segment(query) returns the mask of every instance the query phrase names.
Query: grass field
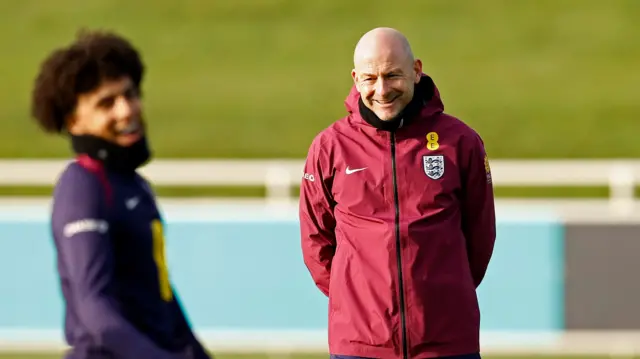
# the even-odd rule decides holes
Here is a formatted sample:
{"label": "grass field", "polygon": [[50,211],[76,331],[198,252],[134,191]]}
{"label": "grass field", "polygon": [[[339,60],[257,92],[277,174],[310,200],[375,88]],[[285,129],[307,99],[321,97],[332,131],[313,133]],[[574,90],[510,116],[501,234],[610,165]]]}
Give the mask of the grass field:
{"label": "grass field", "polygon": [[27,0],[0,2],[0,40],[3,46],[0,62],[0,157],[60,157],[70,153],[65,141],[42,137],[29,119],[29,92],[39,61],[54,47],[71,40],[79,26],[110,28],[124,33],[140,46],[149,68],[145,89],[147,113],[158,157],[303,157],[314,134],[344,114],[343,101],[351,85],[350,74],[353,45],[364,32],[375,26],[394,26],[406,33],[426,68],[440,87],[448,111],[467,121],[484,136],[491,157],[640,157],[640,145],[635,128],[640,112],[638,94],[640,51],[640,3],[636,0],[530,0],[442,1],[404,0],[391,7],[387,1],[369,0],[303,2],[294,0],[184,0],[180,2],[141,0],[56,1]]}
{"label": "grass field", "polygon": [[[328,355],[310,354],[293,354],[289,355],[267,354],[230,354],[226,355],[222,354],[216,354],[214,358],[221,359],[328,359]],[[619,357],[613,356],[564,356],[542,355],[538,356],[532,355],[530,356],[526,355],[522,356],[516,355],[515,356],[511,355],[507,356],[485,355],[482,359],[606,359],[617,358],[634,359],[640,357],[632,356]],[[0,359],[60,359],[60,355],[34,354],[0,354]]]}
{"label": "grass field", "polygon": [[[495,187],[495,193],[496,197],[505,198],[583,198],[605,198],[610,195],[607,187]],[[156,186],[154,189],[157,195],[163,197],[186,197],[184,198],[205,196],[216,197],[231,197],[240,198],[247,197],[252,198],[265,196],[265,187],[233,187],[197,186],[191,187],[169,186]],[[28,196],[39,197],[43,196],[47,197],[52,195],[53,191],[53,187],[40,187],[36,186],[32,187],[24,186],[13,187],[7,186],[0,186],[0,196]],[[294,188],[291,192],[292,196],[299,196],[299,188]],[[640,189],[636,189],[637,196]]]}

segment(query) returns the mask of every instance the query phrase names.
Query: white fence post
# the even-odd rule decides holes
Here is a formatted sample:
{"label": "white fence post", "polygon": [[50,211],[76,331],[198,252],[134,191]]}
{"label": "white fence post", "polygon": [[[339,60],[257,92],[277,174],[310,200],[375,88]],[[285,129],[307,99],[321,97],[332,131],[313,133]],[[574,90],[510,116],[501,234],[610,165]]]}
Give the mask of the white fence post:
{"label": "white fence post", "polygon": [[634,207],[635,197],[635,179],[633,169],[631,165],[623,163],[614,163],[610,172],[609,184],[611,209],[621,215],[631,213]]}
{"label": "white fence post", "polygon": [[275,165],[268,168],[266,174],[265,178],[266,196],[268,201],[273,202],[279,202],[290,200],[292,187],[291,174],[287,169],[278,165]]}

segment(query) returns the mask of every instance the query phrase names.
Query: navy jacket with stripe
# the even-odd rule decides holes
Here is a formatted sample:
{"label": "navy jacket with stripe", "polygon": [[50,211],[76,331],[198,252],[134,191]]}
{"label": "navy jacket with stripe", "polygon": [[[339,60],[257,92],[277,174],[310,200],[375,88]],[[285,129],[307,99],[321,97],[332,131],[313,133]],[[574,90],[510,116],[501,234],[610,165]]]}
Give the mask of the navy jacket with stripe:
{"label": "navy jacket with stripe", "polygon": [[106,171],[100,162],[81,156],[64,170],[55,187],[52,214],[52,228],[57,254],[59,275],[65,303],[65,338],[72,348],[66,358],[81,359],[111,358],[116,359],[203,359],[209,357],[193,334],[177,297],[170,283],[165,260],[164,243],[164,226],[153,195],[147,182],[135,172],[125,174]]}

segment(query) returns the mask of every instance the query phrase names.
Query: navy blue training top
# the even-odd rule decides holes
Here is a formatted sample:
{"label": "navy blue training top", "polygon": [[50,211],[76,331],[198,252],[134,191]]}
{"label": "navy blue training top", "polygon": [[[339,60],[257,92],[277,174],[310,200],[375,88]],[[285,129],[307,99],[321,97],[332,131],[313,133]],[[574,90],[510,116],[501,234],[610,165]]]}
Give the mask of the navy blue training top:
{"label": "navy blue training top", "polygon": [[52,216],[52,227],[58,262],[58,268],[65,305],[65,338],[72,348],[67,357],[76,359],[111,358],[118,359],[164,359],[209,358],[193,334],[169,280],[164,251],[164,226],[149,184],[135,172],[125,174],[107,172],[100,163],[85,156],[81,156],[65,169],[55,186]]}

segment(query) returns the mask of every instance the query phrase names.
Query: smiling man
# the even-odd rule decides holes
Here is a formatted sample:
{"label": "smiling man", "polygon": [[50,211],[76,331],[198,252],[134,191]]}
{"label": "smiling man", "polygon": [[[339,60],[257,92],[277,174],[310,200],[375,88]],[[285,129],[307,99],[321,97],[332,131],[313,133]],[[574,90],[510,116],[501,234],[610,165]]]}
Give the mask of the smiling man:
{"label": "smiling man", "polygon": [[[362,37],[356,46],[353,59],[354,65],[351,75],[360,93],[363,104],[377,115],[381,121],[392,121],[411,101],[413,97],[415,84],[419,82],[423,65],[419,59],[414,59],[411,48],[406,38],[393,30],[384,28],[373,30]],[[385,81],[376,81],[382,75]]]}
{"label": "smiling man", "polygon": [[332,358],[418,359],[427,358],[480,358],[479,328],[480,316],[476,290],[483,280],[493,251],[496,231],[493,190],[488,161],[481,138],[472,128],[453,116],[446,114],[438,90],[430,77],[422,73],[422,62],[414,57],[407,39],[395,29],[377,28],[364,35],[357,44],[354,54],[353,87],[345,102],[349,114],[318,134],[312,141],[304,167],[300,196],[301,243],[304,261],[316,285],[329,299],[329,346]]}
{"label": "smiling man", "polygon": [[65,337],[71,347],[66,359],[208,359],[208,355],[194,335],[170,282],[165,259],[163,222],[148,183],[137,173],[137,169],[150,159],[142,108],[141,93],[144,66],[136,49],[125,39],[114,33],[84,32],[72,45],[53,51],[41,66],[32,95],[32,114],[45,132],[68,135],[76,157],[64,170],[55,186],[52,214],[52,229],[57,255],[58,271],[65,304]]}

